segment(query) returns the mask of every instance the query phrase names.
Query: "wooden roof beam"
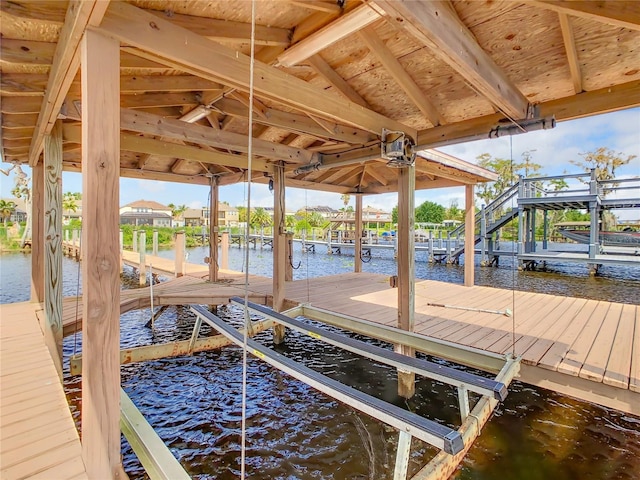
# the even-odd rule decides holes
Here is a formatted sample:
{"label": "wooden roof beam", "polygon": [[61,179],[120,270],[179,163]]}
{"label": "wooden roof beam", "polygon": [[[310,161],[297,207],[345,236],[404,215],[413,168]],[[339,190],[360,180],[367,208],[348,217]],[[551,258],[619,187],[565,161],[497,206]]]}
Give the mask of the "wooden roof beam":
{"label": "wooden roof beam", "polygon": [[573,29],[570,18],[564,12],[558,12],[560,25],[568,62],[575,93],[577,94],[583,92],[581,71],[578,58]]}
{"label": "wooden roof beam", "polygon": [[[197,147],[178,144],[131,134],[121,133],[121,149],[127,151],[171,158],[182,158],[193,161],[242,169],[247,169],[247,155],[235,155],[219,152],[215,152]],[[69,125],[65,124],[63,128],[64,140],[73,143],[81,143],[81,129],[79,125]],[[254,158],[251,165],[254,170],[270,173],[272,169],[271,164],[265,160]]]}
{"label": "wooden roof beam", "polygon": [[640,30],[640,2],[634,1],[597,1],[589,0],[585,1],[559,0],[525,0],[525,2],[539,7],[570,15],[593,20],[633,30]]}
{"label": "wooden roof beam", "polygon": [[359,35],[374,56],[376,56],[386,70],[393,78],[411,100],[431,123],[432,125],[437,126],[446,123],[443,116],[442,116],[421,89],[404,69],[395,56],[378,36],[371,26],[360,31]]}
{"label": "wooden roof beam", "polygon": [[471,32],[460,19],[449,2],[445,0],[437,0],[426,2],[383,0],[373,0],[377,5],[387,13],[389,19],[393,19],[398,27],[404,29],[421,43],[429,47],[433,54],[449,65],[455,70],[481,94],[505,114],[515,119],[527,119],[529,112],[529,104],[526,98],[480,46]]}
{"label": "wooden roof beam", "polygon": [[[163,63],[186,72],[245,91],[249,89],[251,59],[245,55],[197,35],[124,2],[114,2],[110,6],[99,28],[102,33],[157,56]],[[415,129],[348,101],[327,101],[322,91],[300,79],[261,62],[254,62],[254,91],[259,96],[293,108],[352,125],[379,135],[383,128],[403,131],[415,137]],[[190,48],[183,48],[186,43]]]}
{"label": "wooden roof beam", "polygon": [[[545,102],[538,105],[540,117],[555,116],[556,121],[563,121],[640,106],[640,79],[622,85],[612,86],[559,99]],[[423,130],[419,132],[417,149],[423,149],[459,143],[467,141],[489,138],[489,131],[499,124],[510,125],[504,122],[504,116],[500,114],[493,114],[481,117]]]}
{"label": "wooden roof beam", "polygon": [[64,22],[55,51],[51,70],[42,107],[37,122],[29,153],[29,163],[32,167],[36,165],[43,147],[44,136],[50,132],[57,118],[58,113],[80,65],[80,42],[87,26],[99,24],[110,2],[102,0],[74,0],[69,3]]}
{"label": "wooden roof beam", "polygon": [[279,65],[290,67],[303,61],[316,54],[331,45],[354,33],[368,25],[380,19],[380,14],[366,3],[344,14],[328,25],[313,33],[287,49],[283,53],[279,55],[277,61]]}
{"label": "wooden roof beam", "polygon": [[[214,129],[210,127],[187,123],[181,120],[165,118],[151,114],[128,109],[121,109],[121,129],[179,140],[218,148],[222,148],[244,153],[248,153],[248,139],[246,135]],[[288,146],[253,138],[253,154],[296,163],[306,163],[315,161],[319,157],[317,153],[310,152]]]}

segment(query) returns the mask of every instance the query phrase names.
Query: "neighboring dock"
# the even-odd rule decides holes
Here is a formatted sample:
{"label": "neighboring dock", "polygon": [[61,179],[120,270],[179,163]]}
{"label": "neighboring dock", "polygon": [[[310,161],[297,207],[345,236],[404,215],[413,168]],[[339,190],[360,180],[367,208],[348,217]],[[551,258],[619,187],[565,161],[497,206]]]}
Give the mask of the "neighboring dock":
{"label": "neighboring dock", "polygon": [[[640,313],[637,305],[624,304],[479,286],[469,287],[437,281],[422,280],[416,282],[415,332],[459,345],[501,354],[512,352],[512,344],[515,339],[515,354],[522,356],[521,381],[620,410],[640,415]],[[286,282],[286,303],[290,307],[301,303],[384,325],[395,326],[397,319],[397,289],[389,287],[389,276],[370,273],[351,273]],[[221,282],[213,284],[204,280],[208,272],[208,265],[185,264],[185,277],[154,285],[154,306],[182,303],[223,303],[228,297],[244,294],[244,273],[220,270]],[[150,306],[150,288],[122,291],[122,311]],[[251,275],[248,288],[253,298],[266,298],[272,296],[272,278]],[[146,262],[153,265],[154,272],[173,275],[174,260],[146,256]],[[76,301],[66,300],[65,305],[65,326],[75,322]],[[125,263],[138,267],[139,258],[136,253],[124,252]],[[514,317],[477,310],[493,310],[504,313],[508,308],[514,312]],[[432,304],[441,304],[449,307],[439,307]],[[465,310],[450,307],[470,308]]]}
{"label": "neighboring dock", "polygon": [[41,307],[37,304],[24,302],[1,305],[2,319],[0,357],[0,374],[2,385],[0,396],[0,475],[2,480],[27,479],[87,479],[78,433],[75,427],[61,382],[44,340],[44,336],[37,319],[36,312]]}

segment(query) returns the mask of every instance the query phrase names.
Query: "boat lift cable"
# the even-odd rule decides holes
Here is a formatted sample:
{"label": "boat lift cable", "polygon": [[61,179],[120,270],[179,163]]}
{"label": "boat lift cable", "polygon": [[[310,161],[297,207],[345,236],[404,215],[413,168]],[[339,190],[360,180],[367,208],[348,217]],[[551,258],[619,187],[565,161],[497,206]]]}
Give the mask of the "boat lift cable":
{"label": "boat lift cable", "polygon": [[[245,256],[246,263],[244,292],[245,296],[245,304],[248,303],[249,291],[249,250],[248,246],[250,229],[251,197],[251,183],[253,140],[252,130],[253,124],[254,90],[255,41],[256,7],[256,0],[252,0],[251,5],[251,27],[250,60],[248,129],[247,175],[247,219],[245,231],[245,243],[246,247]],[[242,358],[242,383],[241,438],[241,480],[245,480],[246,470],[246,421],[247,399],[247,367],[248,337],[252,332],[252,324],[249,315],[248,308],[244,308],[244,326],[242,338],[243,355]]]}
{"label": "boat lift cable", "polygon": [[[517,264],[518,260],[514,256],[514,262],[512,265],[512,307],[511,311],[512,327],[512,347],[511,352],[513,357],[516,358],[515,345],[515,294],[516,272]],[[510,166],[511,178],[513,179],[514,172],[513,169],[513,136],[510,136]],[[512,212],[516,206],[514,203],[515,195],[511,197],[511,204]],[[515,252],[515,241],[512,232],[512,252]],[[519,212],[520,216],[524,212]]]}

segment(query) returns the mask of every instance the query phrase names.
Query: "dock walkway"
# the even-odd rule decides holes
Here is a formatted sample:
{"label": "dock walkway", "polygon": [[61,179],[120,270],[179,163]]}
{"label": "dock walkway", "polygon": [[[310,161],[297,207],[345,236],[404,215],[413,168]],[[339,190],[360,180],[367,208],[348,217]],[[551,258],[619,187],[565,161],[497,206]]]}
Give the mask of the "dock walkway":
{"label": "dock walkway", "polygon": [[88,479],[82,458],[80,440],[71,415],[63,388],[44,340],[44,336],[37,319],[36,310],[40,308],[39,304],[24,303],[4,304],[0,307],[2,324],[0,332],[0,378],[1,382],[0,401],[0,477],[4,480],[31,479]]}
{"label": "dock walkway", "polygon": [[[429,280],[418,280],[415,289],[415,333],[499,354],[513,352],[522,357],[521,381],[620,410],[640,415],[640,309],[637,305],[608,302],[479,286],[471,287]],[[305,303],[337,313],[391,326],[397,323],[397,289],[390,287],[388,276],[371,273],[348,273],[293,281],[286,284],[286,298],[288,306]],[[220,270],[221,283],[212,284],[205,281],[208,272],[207,265],[186,264],[186,276],[154,286],[154,305],[169,305],[179,303],[210,303],[223,302],[231,296],[244,294],[244,273]],[[122,311],[149,306],[149,288],[122,292]],[[271,278],[250,275],[249,288],[254,301],[273,295]],[[154,270],[171,273],[173,261],[147,256],[147,262],[153,262]],[[441,304],[468,308],[501,311],[512,310],[515,316],[435,306],[429,304]],[[66,301],[64,318],[65,325],[75,320],[76,302]]]}

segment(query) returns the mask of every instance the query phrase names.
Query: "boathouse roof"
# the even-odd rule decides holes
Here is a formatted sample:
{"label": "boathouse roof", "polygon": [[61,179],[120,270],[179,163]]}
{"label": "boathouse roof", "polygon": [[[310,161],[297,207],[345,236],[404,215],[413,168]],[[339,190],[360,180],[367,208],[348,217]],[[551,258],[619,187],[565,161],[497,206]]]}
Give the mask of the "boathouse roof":
{"label": "boathouse roof", "polygon": [[[385,0],[307,1],[263,0],[257,3],[256,53],[253,124],[253,181],[267,182],[279,161],[286,172],[286,185],[344,193],[381,193],[397,190],[397,171],[381,158],[382,129],[403,133],[418,151],[452,143],[551,126],[551,117],[561,121],[640,105],[640,2],[482,1],[397,2]],[[121,176],[208,185],[213,174],[222,185],[247,179],[251,2],[138,0],[127,2],[82,1],[77,9],[65,1],[17,0],[1,2],[2,160],[36,165],[45,139],[57,118],[63,119],[64,170],[81,171],[81,125],[80,40],[87,25],[121,42]],[[416,190],[494,180],[495,175],[474,165],[428,149],[416,158]]]}

